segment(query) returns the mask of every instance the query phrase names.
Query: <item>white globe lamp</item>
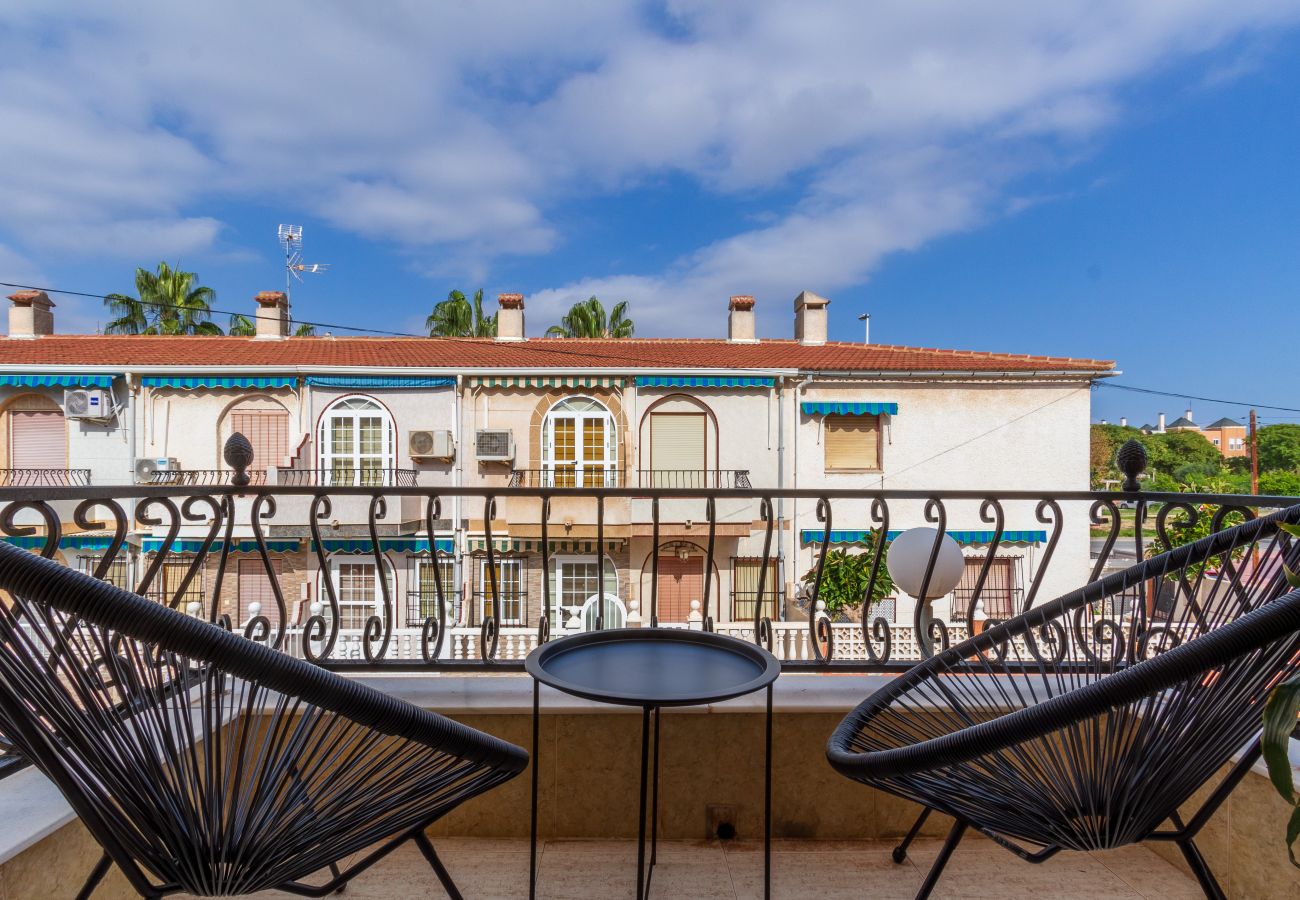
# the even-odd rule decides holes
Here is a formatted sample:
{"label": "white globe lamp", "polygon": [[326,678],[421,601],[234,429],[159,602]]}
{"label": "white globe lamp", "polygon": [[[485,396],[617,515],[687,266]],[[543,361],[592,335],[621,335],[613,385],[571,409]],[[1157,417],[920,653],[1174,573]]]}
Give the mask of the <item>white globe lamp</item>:
{"label": "white globe lamp", "polygon": [[[964,570],[964,559],[957,544],[946,534],[942,536],[929,582],[925,584],[927,569],[938,531],[934,528],[920,527],[905,531],[889,543],[886,561],[888,571],[895,584],[903,591],[918,600],[919,628],[916,637],[926,656],[934,654],[929,632],[932,615],[931,602],[948,594],[958,585]],[[921,597],[923,585],[925,596]]]}
{"label": "white globe lamp", "polygon": [[262,607],[260,602],[256,601],[253,601],[248,604],[247,609],[249,620],[253,619],[260,615]]}

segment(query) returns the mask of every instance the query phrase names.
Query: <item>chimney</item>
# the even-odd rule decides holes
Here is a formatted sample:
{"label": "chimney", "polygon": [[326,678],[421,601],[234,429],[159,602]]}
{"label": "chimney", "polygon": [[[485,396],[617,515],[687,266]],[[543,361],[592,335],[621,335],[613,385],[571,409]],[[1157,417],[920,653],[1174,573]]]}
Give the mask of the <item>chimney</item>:
{"label": "chimney", "polygon": [[1109,423],[1107,419],[1103,417],[1100,421],[1100,424],[1104,425],[1108,425]]}
{"label": "chimney", "polygon": [[257,294],[254,298],[258,306],[255,319],[256,331],[255,339],[281,339],[289,335],[289,305],[287,295],[279,291],[264,291]]}
{"label": "chimney", "polygon": [[864,344],[870,344],[870,321],[871,317],[869,313],[863,313],[857,318],[864,323]]}
{"label": "chimney", "polygon": [[825,298],[808,291],[802,291],[794,300],[795,317],[795,338],[805,345],[818,345],[825,344],[827,339],[827,307],[830,301]]}
{"label": "chimney", "polygon": [[12,304],[9,313],[9,323],[8,334],[9,338],[31,339],[43,335],[53,335],[53,315],[51,311],[54,305],[45,292],[37,290],[21,290],[9,296]]}
{"label": "chimney", "polygon": [[1157,418],[1156,433],[1165,433],[1166,429],[1166,422],[1165,413],[1159,412]]}
{"label": "chimney", "polygon": [[503,342],[525,341],[524,298],[523,294],[501,293],[498,297],[497,329],[496,340]]}
{"label": "chimney", "polygon": [[1122,427],[1128,427],[1128,421],[1126,417],[1121,417],[1118,424]]}
{"label": "chimney", "polygon": [[743,295],[730,296],[729,304],[728,327],[728,342],[737,343],[756,343],[754,306],[756,301],[753,296]]}
{"label": "chimney", "polygon": [[1193,410],[1189,408],[1185,410],[1184,417],[1190,422],[1194,422],[1193,415]]}

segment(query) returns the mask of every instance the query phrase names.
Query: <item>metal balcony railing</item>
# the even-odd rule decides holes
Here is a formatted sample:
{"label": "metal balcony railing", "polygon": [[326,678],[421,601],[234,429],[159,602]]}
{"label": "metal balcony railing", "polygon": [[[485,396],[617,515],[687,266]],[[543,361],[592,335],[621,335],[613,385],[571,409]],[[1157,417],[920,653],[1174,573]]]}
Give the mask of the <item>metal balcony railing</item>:
{"label": "metal balcony railing", "polygon": [[626,479],[626,471],[614,467],[592,465],[581,467],[561,464],[551,468],[533,469],[513,469],[508,485],[513,488],[532,488],[536,489],[569,488],[585,489],[620,488],[624,486]]}
{"label": "metal balcony railing", "polygon": [[[314,574],[335,518],[344,514],[350,541],[374,538],[382,508],[394,497],[418,511],[425,532],[457,503],[463,519],[478,524],[472,550],[489,571],[506,549],[532,555],[518,590],[501,590],[496,610],[484,597],[486,584],[476,585],[466,616],[407,597],[405,625],[398,609],[403,598],[384,583],[353,633],[341,635],[341,610],[359,605],[321,591],[319,616],[299,604],[296,584],[276,592],[284,606],[247,622],[246,635],[331,668],[516,669],[530,648],[551,637],[547,608],[563,602],[556,591],[577,591],[586,603],[592,596],[552,565],[560,554],[605,566],[615,558],[628,596],[615,598],[628,615],[647,623],[656,615],[661,578],[687,579],[690,572],[658,573],[626,555],[629,533],[680,541],[659,517],[668,500],[678,520],[683,505],[693,508],[691,539],[701,572],[728,572],[737,557],[806,585],[813,601],[836,581],[822,575],[828,548],[858,545],[873,556],[870,578],[882,577],[886,541],[864,539],[922,525],[952,535],[991,557],[1014,553],[1026,567],[1012,604],[1016,613],[1046,605],[1056,593],[1097,581],[1122,543],[1135,559],[1300,503],[1300,498],[1186,493],[803,489],[562,486],[554,481],[505,487],[419,486],[393,469],[360,479],[317,470],[285,484],[159,484],[113,487],[23,485],[0,487],[0,535],[19,537],[47,558],[59,555],[66,533],[107,532],[107,567],[132,552],[144,522],[150,535],[186,532],[200,548],[182,559],[194,570],[193,590],[224,582],[226,589],[202,592],[197,615],[214,623],[235,612],[241,563],[285,553],[268,545],[279,527],[301,528],[301,569]],[[787,622],[777,583],[752,598],[753,620],[727,621],[737,600],[720,593],[718,578],[702,578],[689,626],[723,631],[770,646],[791,670],[898,672],[972,631],[974,611],[987,590],[986,613],[1000,588],[992,581],[957,599],[950,621],[930,620],[919,604],[899,622],[875,608],[859,609],[853,622],[832,623],[814,601]],[[1031,646],[1015,648],[1008,666],[1067,666],[1079,642],[1107,642],[1080,652],[1111,652],[1108,647],[1148,648],[1200,603],[1198,581],[1212,566],[1204,564],[1107,594],[1103,630],[1044,630]],[[501,533],[498,503],[514,498],[540,500],[538,516],[517,538]],[[615,501],[651,500],[635,523],[614,523],[603,515]],[[585,503],[596,526],[575,548],[564,521]],[[180,554],[168,544],[151,558],[161,579]],[[1252,551],[1250,566],[1268,561],[1273,539],[1266,536]],[[606,628],[605,602],[580,627]],[[217,547],[230,534],[242,535],[236,555]],[[874,596],[875,583],[853,587],[859,596]],[[552,518],[551,501],[563,498],[566,510]],[[527,602],[540,583],[548,594]],[[376,558],[387,551],[355,549]],[[589,572],[573,578],[605,580]],[[341,503],[349,497],[372,503]]]}
{"label": "metal balcony railing", "polygon": [[89,469],[49,468],[0,468],[0,487],[41,486],[88,486],[91,481],[91,473]]}
{"label": "metal balcony railing", "polygon": [[[148,483],[154,485],[175,485],[198,486],[232,484],[233,470],[207,469],[177,469],[154,472]],[[260,485],[266,483],[266,472],[262,470],[249,470],[247,474],[251,484]]]}
{"label": "metal balcony railing", "polygon": [[560,465],[554,467],[539,469],[514,469],[511,474],[509,486],[523,488],[608,488],[629,487],[692,490],[727,489],[748,489],[752,487],[749,470],[713,469],[645,469],[630,473],[613,467]]}
{"label": "metal balcony railing", "polygon": [[711,469],[651,469],[637,471],[637,483],[639,487],[682,489],[747,489],[752,487],[749,470]]}
{"label": "metal balcony railing", "polygon": [[338,468],[290,469],[280,468],[277,473],[277,484],[289,487],[414,487],[417,483],[418,471],[413,469],[387,468]]}

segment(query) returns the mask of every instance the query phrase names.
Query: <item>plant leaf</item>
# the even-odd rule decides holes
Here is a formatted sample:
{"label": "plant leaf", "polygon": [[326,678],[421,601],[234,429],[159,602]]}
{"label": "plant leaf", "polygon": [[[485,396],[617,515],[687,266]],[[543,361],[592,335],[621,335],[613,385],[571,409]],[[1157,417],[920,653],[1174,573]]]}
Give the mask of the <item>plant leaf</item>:
{"label": "plant leaf", "polygon": [[1300,677],[1294,677],[1273,689],[1263,713],[1262,750],[1272,783],[1280,795],[1291,804],[1296,802],[1288,749],[1291,735],[1296,726],[1297,716],[1300,712]]}
{"label": "plant leaf", "polygon": [[1283,531],[1295,537],[1300,537],[1300,525],[1285,523],[1278,523],[1278,528]]}
{"label": "plant leaf", "polygon": [[1283,564],[1284,575],[1290,587],[1296,589],[1300,589],[1300,573],[1294,572],[1290,568]]}

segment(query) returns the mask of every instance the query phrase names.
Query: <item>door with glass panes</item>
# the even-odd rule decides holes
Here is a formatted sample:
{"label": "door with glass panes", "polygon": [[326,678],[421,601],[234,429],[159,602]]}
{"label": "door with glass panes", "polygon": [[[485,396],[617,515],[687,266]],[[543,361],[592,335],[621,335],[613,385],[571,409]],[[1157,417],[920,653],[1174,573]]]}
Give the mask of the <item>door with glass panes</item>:
{"label": "door with glass panes", "polygon": [[616,485],[616,437],[612,416],[604,406],[591,398],[571,398],[556,405],[547,416],[544,437],[544,485],[558,487],[603,487]]}

